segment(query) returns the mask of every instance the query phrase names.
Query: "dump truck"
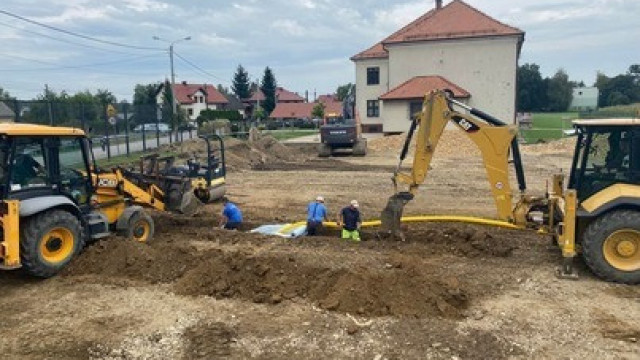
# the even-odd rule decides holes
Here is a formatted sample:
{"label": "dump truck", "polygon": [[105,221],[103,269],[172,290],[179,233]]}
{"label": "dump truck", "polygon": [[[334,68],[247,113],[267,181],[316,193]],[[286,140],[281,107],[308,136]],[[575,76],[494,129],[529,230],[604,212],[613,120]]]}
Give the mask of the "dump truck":
{"label": "dump truck", "polygon": [[[446,124],[451,122],[475,143],[480,150],[500,223],[490,219],[484,223],[521,229],[532,229],[552,236],[562,253],[563,262],[558,272],[559,277],[575,278],[573,259],[580,253],[590,270],[604,280],[628,284],[640,284],[640,122],[636,119],[575,120],[573,124],[578,135],[568,182],[565,187],[565,175],[555,174],[550,181],[551,186],[544,195],[527,195],[525,176],[517,138],[517,128],[481,111],[451,98],[446,91],[437,90],[426,94],[420,114],[412,122],[400,154],[400,160],[392,177],[394,191],[382,213],[382,234],[403,238],[400,226],[403,209],[417,194],[428,173],[433,155]],[[409,171],[402,170],[401,166],[408,153],[413,136],[416,141],[412,165]],[[519,191],[514,195],[509,180],[509,163],[513,164]],[[482,218],[475,222],[483,223]]]}
{"label": "dump truck", "polygon": [[[52,277],[81,252],[86,243],[108,237],[116,233],[141,242],[149,241],[154,235],[154,223],[144,208],[151,208],[160,211],[172,210],[167,206],[170,191],[180,184],[202,181],[199,177],[175,182],[158,174],[155,182],[137,178],[129,171],[118,167],[108,170],[98,168],[93,157],[90,141],[81,129],[25,124],[5,123],[0,125],[0,268],[5,269],[23,268],[27,273],[39,277]],[[199,201],[192,186],[181,186],[173,210],[190,212]]]}

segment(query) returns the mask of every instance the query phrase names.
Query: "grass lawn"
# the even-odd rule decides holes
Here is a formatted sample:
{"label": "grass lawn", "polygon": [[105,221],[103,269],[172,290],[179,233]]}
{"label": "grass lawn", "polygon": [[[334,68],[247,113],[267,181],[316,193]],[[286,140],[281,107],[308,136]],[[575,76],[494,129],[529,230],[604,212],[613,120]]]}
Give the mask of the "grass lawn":
{"label": "grass lawn", "polygon": [[[109,159],[106,158],[102,159],[96,160],[96,162],[99,167],[108,168],[118,165],[134,163],[138,163],[141,155],[145,154],[149,154],[152,152],[143,153],[145,152],[136,152],[129,155],[130,156],[124,155],[113,156]],[[178,154],[174,152],[159,152],[160,157],[172,156],[176,156]]]}
{"label": "grass lawn", "polygon": [[311,135],[318,134],[318,130],[314,129],[304,129],[294,130],[285,129],[281,130],[266,130],[261,133],[268,134],[280,141],[299,137]]}
{"label": "grass lawn", "polygon": [[556,113],[533,113],[533,120],[532,129],[521,130],[521,135],[523,136],[527,143],[535,143],[541,140],[549,140],[558,139],[563,137],[563,130],[568,130],[572,128],[571,121],[580,115],[576,112],[560,112]]}

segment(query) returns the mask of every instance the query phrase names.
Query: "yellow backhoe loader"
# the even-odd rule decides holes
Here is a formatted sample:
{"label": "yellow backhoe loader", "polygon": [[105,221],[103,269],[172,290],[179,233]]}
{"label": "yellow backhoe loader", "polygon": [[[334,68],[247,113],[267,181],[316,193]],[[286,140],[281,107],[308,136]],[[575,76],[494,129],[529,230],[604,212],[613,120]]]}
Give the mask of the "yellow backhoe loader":
{"label": "yellow backhoe loader", "polygon": [[[86,242],[106,237],[115,232],[144,243],[153,237],[154,225],[152,218],[144,211],[143,206],[161,211],[170,210],[167,206],[167,188],[162,188],[164,184],[176,184],[165,179],[163,183],[148,181],[134,177],[126,170],[119,168],[106,171],[96,168],[89,140],[83,131],[75,128],[55,127],[27,124],[0,124],[0,269],[22,268],[30,274],[41,277],[53,276],[81,251]],[[191,210],[196,200],[194,187],[184,187],[184,197],[174,210]],[[188,182],[203,182],[200,177],[191,177]],[[211,166],[206,169],[211,175]],[[179,184],[186,182],[180,178]]]}
{"label": "yellow backhoe loader", "polygon": [[[598,276],[608,281],[630,284],[640,283],[640,119],[575,120],[574,125],[577,132],[577,142],[568,183],[565,190],[563,174],[553,175],[551,187],[544,196],[527,196],[525,177],[514,125],[508,125],[492,116],[451,98],[447,91],[434,91],[425,95],[422,110],[412,122],[400,156],[400,160],[392,178],[395,190],[382,213],[382,232],[401,237],[400,224],[403,208],[414,196],[427,175],[434,151],[446,125],[450,120],[480,148],[492,195],[497,208],[497,216],[504,224],[523,229],[533,229],[552,235],[562,251],[564,261],[558,275],[565,277],[575,277],[572,262],[577,253],[581,253],[588,267]],[[413,164],[409,172],[401,172],[401,165],[407,154],[415,132],[416,141]],[[509,162],[514,164],[519,193],[514,196],[509,181]],[[398,186],[407,186],[400,192]]]}

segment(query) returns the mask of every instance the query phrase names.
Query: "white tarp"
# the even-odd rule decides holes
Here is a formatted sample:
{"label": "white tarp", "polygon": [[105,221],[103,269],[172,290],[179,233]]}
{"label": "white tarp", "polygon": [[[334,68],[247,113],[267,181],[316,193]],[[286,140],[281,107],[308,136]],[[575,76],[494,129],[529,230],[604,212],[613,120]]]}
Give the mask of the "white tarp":
{"label": "white tarp", "polygon": [[269,224],[260,226],[250,231],[250,232],[254,233],[258,233],[268,235],[274,235],[289,238],[293,238],[305,235],[307,234],[306,224],[302,224],[295,226],[291,226],[291,224]]}

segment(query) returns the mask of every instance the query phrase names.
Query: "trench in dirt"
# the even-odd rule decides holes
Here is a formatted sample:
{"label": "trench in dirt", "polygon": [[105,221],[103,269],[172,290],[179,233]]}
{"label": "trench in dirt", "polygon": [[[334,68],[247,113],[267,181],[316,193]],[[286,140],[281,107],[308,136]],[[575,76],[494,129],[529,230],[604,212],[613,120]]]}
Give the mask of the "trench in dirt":
{"label": "trench in dirt", "polygon": [[326,310],[367,316],[460,317],[478,292],[476,288],[469,288],[469,281],[450,274],[439,266],[423,261],[428,257],[454,256],[470,258],[507,258],[518,245],[508,236],[498,236],[477,227],[453,226],[427,226],[408,230],[406,243],[374,240],[375,234],[365,231],[362,238],[371,240],[358,244],[348,243],[329,236],[288,240],[261,235],[213,229],[194,218],[174,218],[162,215],[157,221],[160,227],[157,237],[151,244],[143,244],[117,238],[102,241],[88,247],[82,255],[62,272],[71,281],[93,281],[111,283],[122,280],[135,284],[155,283],[169,284],[171,291],[180,295],[239,299],[256,303],[273,304],[289,301],[310,303]]}

